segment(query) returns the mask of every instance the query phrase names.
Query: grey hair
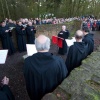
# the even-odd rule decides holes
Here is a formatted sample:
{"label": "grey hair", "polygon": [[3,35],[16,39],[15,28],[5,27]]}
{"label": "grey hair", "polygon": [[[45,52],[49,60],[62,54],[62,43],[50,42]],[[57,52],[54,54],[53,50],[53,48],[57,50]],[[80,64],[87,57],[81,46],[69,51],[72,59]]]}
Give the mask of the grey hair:
{"label": "grey hair", "polygon": [[47,36],[46,38],[47,38],[45,42],[44,44],[43,42],[43,44],[38,41],[36,37],[35,41],[35,44],[37,51],[49,50],[50,48],[50,40]]}

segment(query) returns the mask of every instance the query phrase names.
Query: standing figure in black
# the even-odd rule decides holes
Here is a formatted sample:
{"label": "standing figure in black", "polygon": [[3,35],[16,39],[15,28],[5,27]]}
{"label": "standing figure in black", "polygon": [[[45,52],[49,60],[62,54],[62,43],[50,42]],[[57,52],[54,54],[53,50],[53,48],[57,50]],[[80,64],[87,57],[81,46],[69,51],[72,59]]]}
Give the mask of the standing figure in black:
{"label": "standing figure in black", "polygon": [[32,22],[29,22],[27,28],[26,27],[27,36],[27,40],[28,44],[34,44],[35,38],[35,31],[36,33],[34,26],[33,27]]}
{"label": "standing figure in black", "polygon": [[75,37],[76,41],[77,42],[73,42],[75,43],[71,46],[70,46],[67,57],[65,64],[66,62],[66,66],[68,70],[68,75],[69,75],[71,71],[75,68],[80,66],[83,59],[85,59],[87,56],[88,49],[88,45],[83,42],[82,43],[82,39],[84,35],[82,31],[80,30],[76,31]]}
{"label": "standing figure in black", "polygon": [[88,44],[88,55],[89,55],[93,52],[94,48],[94,34],[90,33],[89,29],[87,28],[89,27],[83,27],[82,30],[84,34],[83,42],[86,44]]}
{"label": "standing figure in black", "polygon": [[25,27],[22,26],[22,22],[18,21],[16,28],[17,41],[19,53],[20,52],[26,51],[26,32]]}
{"label": "standing figure in black", "polygon": [[9,28],[3,20],[1,23],[0,31],[0,35],[3,49],[8,49],[9,51],[8,50],[8,55],[10,55],[14,53],[15,51],[15,50],[11,37],[10,33],[11,35],[11,32]]}
{"label": "standing figure in black", "polygon": [[59,48],[58,54],[59,54],[63,55],[67,53],[67,44],[65,40],[66,38],[67,40],[69,36],[69,32],[70,31],[66,30],[66,26],[64,25],[63,24],[62,29],[58,34],[58,37],[65,39],[63,40],[63,44],[62,48]]}

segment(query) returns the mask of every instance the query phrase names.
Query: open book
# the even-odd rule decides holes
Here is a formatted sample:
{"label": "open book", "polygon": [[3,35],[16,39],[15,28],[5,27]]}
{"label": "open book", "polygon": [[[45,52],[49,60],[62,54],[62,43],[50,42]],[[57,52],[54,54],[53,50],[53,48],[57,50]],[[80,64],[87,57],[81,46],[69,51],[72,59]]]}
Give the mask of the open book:
{"label": "open book", "polygon": [[5,64],[6,58],[7,58],[8,50],[0,50],[0,64]]}
{"label": "open book", "polygon": [[65,39],[66,42],[68,46],[69,47],[75,43],[73,42],[77,42],[76,41],[75,37],[72,37],[72,39]]}
{"label": "open book", "polygon": [[34,44],[26,44],[27,51],[27,55],[30,56],[31,56],[36,53],[37,53],[37,52],[36,48]]}

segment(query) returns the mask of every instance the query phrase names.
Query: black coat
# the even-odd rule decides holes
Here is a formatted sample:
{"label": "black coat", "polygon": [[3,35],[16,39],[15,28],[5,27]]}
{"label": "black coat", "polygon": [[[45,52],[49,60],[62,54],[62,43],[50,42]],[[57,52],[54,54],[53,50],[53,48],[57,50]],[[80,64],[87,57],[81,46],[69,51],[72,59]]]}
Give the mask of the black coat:
{"label": "black coat", "polygon": [[34,26],[27,26],[26,30],[27,34],[27,40],[28,44],[34,44],[35,38],[35,34],[34,30],[35,30]]}
{"label": "black coat", "polygon": [[50,53],[46,52],[47,53],[37,53],[33,55],[32,56],[25,59],[24,68],[24,73],[26,84],[27,91],[31,100],[41,100],[41,99],[45,94],[53,91],[63,80],[66,76],[67,75],[67,71],[64,61],[59,57],[55,56]]}
{"label": "black coat", "polygon": [[69,73],[75,68],[80,66],[81,65],[81,61],[87,57],[87,53],[88,45],[84,45],[86,44],[83,42],[74,42],[74,46],[73,44],[69,49],[69,51],[67,57],[66,62],[65,62],[68,70],[68,74]]}
{"label": "black coat", "polygon": [[16,27],[16,31],[17,41],[19,53],[20,52],[26,51],[26,30],[22,30],[23,28],[23,26],[21,26],[17,25]]}
{"label": "black coat", "polygon": [[15,99],[10,89],[7,85],[5,85],[1,88],[0,89],[0,100],[15,100]]}
{"label": "black coat", "polygon": [[[61,48],[59,48],[58,54],[59,54],[63,55],[67,53],[67,44],[65,40],[66,39],[68,39],[69,35],[69,31],[67,29],[64,33],[64,31],[60,31],[58,34],[58,37],[65,39],[63,41],[63,47]],[[61,35],[61,33],[62,33],[62,34]]]}
{"label": "black coat", "polygon": [[89,33],[90,34],[85,35],[83,39],[83,42],[84,40],[85,44],[88,44],[88,55],[89,55],[93,52],[94,48],[94,43],[93,34]]}
{"label": "black coat", "polygon": [[6,26],[4,27],[0,27],[0,35],[3,49],[8,49],[9,50],[8,54],[10,55],[14,53],[15,51],[15,49],[13,44],[12,39],[10,35],[10,31],[9,32],[5,32],[5,31],[10,29]]}

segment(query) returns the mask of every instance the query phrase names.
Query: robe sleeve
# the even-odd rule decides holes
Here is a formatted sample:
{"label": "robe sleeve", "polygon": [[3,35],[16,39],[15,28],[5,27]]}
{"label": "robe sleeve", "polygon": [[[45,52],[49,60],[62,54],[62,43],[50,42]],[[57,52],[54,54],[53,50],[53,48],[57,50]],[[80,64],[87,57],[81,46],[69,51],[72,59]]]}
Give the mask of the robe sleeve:
{"label": "robe sleeve", "polygon": [[36,29],[33,25],[34,35],[36,33]]}
{"label": "robe sleeve", "polygon": [[60,84],[63,80],[64,79],[65,79],[68,73],[68,71],[66,67],[65,63],[62,58],[61,60],[60,58],[59,63],[59,67],[60,65],[59,70],[58,80]]}
{"label": "robe sleeve", "polygon": [[71,63],[70,65],[72,58],[73,53],[72,55],[73,52],[72,45],[69,49],[69,50],[66,61],[65,64],[66,62],[66,66],[68,70],[68,73],[70,73],[71,69],[70,67]]}
{"label": "robe sleeve", "polygon": [[26,34],[26,30],[22,30],[21,28],[16,27],[16,30],[17,34],[21,35],[25,35]]}
{"label": "robe sleeve", "polygon": [[5,85],[1,88],[2,92],[4,92],[8,99],[9,100],[15,100],[14,96],[11,91],[9,87],[6,85]]}
{"label": "robe sleeve", "polygon": [[31,28],[28,28],[27,26],[26,31],[27,35],[31,35],[32,33]]}

